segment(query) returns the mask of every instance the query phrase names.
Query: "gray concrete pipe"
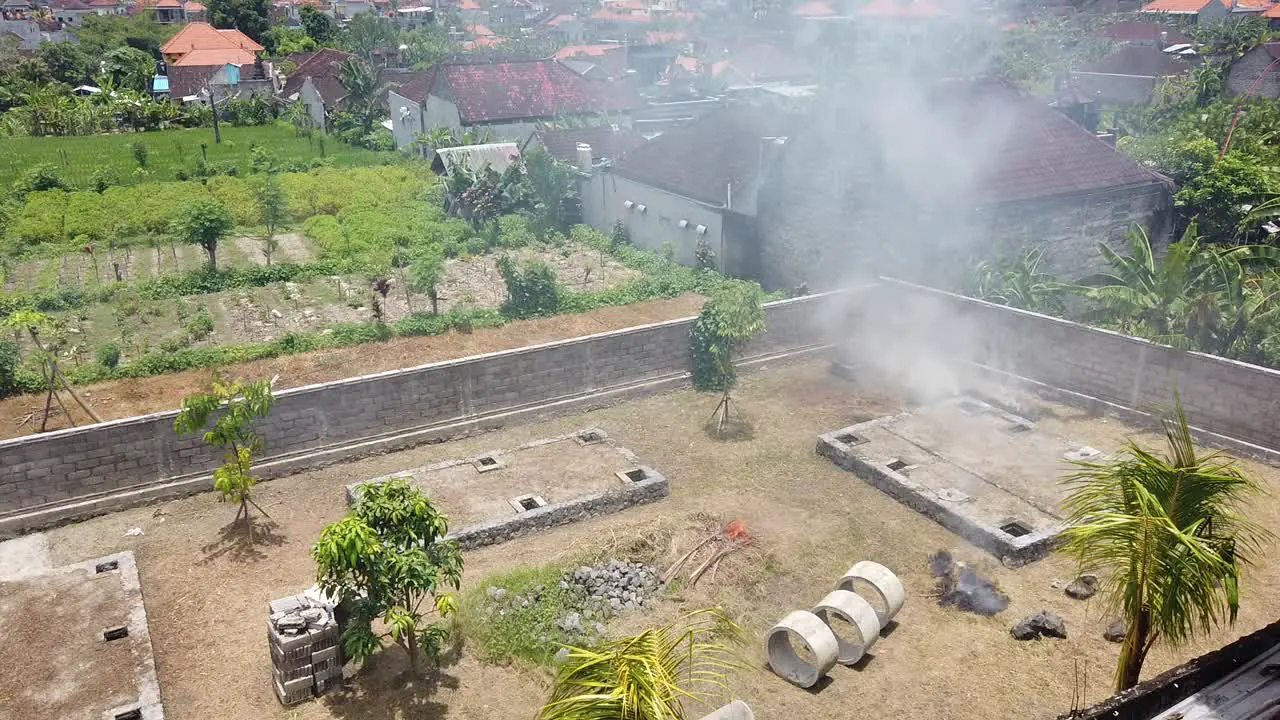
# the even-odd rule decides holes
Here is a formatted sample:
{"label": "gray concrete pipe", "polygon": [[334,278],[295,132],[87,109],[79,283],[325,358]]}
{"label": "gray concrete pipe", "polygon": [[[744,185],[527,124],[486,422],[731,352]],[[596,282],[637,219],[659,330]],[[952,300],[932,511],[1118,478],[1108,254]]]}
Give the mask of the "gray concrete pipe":
{"label": "gray concrete pipe", "polygon": [[[839,652],[839,643],[833,631],[813,613],[797,609],[788,614],[771,629],[767,636],[766,647],[768,662],[773,671],[787,681],[804,688],[812,687],[834,666]],[[812,656],[811,660],[804,659],[794,649],[793,640],[803,646]]]}
{"label": "gray concrete pipe", "polygon": [[[836,637],[838,645],[837,663],[847,665],[853,665],[859,661],[878,639],[881,627],[876,609],[864,598],[848,590],[834,590],[821,600],[811,612],[831,628]],[[842,633],[832,623],[833,618],[838,618],[848,624],[852,632]]]}
{"label": "gray concrete pipe", "polygon": [[750,707],[744,702],[739,699],[701,718],[701,720],[755,720],[754,714]]}
{"label": "gray concrete pipe", "polygon": [[868,592],[881,602],[875,608],[881,628],[885,627],[903,607],[906,598],[905,589],[900,579],[891,571],[879,564],[871,561],[861,561],[852,566],[839,583],[837,589],[863,594]]}

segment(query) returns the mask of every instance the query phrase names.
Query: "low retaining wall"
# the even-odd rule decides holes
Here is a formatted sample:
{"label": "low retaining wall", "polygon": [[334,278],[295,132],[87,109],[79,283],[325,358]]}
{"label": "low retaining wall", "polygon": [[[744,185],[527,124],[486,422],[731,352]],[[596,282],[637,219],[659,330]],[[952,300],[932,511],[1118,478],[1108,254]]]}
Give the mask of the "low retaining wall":
{"label": "low retaining wall", "polygon": [[520,513],[513,517],[497,519],[464,528],[450,534],[446,539],[456,540],[463,549],[467,549],[496,544],[539,531],[591,518],[620,512],[631,507],[660,500],[669,494],[669,484],[665,477],[651,468],[642,466],[646,473],[645,479],[617,488],[579,497],[569,501],[548,505]]}
{"label": "low retaining wall", "polygon": [[974,366],[990,377],[1013,381],[1024,380],[1076,395],[1071,401],[1094,400],[1121,409],[1147,414],[1172,406],[1176,391],[1192,424],[1209,433],[1242,443],[1232,448],[1275,463],[1280,445],[1280,371],[1199,353],[1180,350],[1109,331],[884,278],[874,292],[873,307],[899,310],[891,314],[880,310],[870,321],[880,328],[873,333],[889,341],[909,335],[907,346]]}
{"label": "low retaining wall", "polygon": [[[681,386],[688,379],[690,318],[665,322],[278,392],[274,410],[258,427],[266,440],[266,454],[258,466],[263,477],[271,477],[354,457],[462,435],[481,428],[607,404],[632,396]],[[0,536],[69,518],[86,516],[157,499],[207,489],[205,480],[222,459],[197,436],[179,436],[172,429],[176,412],[165,412],[0,442]],[[748,345],[743,362],[810,350],[825,342],[821,326],[815,321],[837,294],[827,294],[769,303],[766,307],[768,330]]]}

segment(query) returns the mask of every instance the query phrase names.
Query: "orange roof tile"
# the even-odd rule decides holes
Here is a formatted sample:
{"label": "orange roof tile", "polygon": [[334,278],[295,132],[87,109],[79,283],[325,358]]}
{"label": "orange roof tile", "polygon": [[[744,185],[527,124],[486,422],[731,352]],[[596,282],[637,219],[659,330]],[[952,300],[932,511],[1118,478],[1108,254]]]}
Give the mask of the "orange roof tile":
{"label": "orange roof tile", "polygon": [[175,67],[204,66],[210,66],[232,64],[237,66],[254,64],[257,58],[253,53],[239,48],[195,49],[184,54],[171,65]]}
{"label": "orange roof tile", "polygon": [[1155,0],[1142,7],[1141,11],[1147,13],[1197,14],[1213,1],[1221,2],[1225,7],[1230,7],[1230,0],[1173,0]]}
{"label": "orange roof tile", "polygon": [[458,6],[460,10],[477,11],[482,9],[476,0],[460,0]]}
{"label": "orange roof tile", "polygon": [[466,27],[468,32],[479,37],[491,37],[496,34],[486,26],[481,24],[477,24]]}
{"label": "orange roof tile", "polygon": [[159,0],[151,6],[156,9],[179,9],[182,7],[178,0]]}
{"label": "orange roof tile", "polygon": [[1280,18],[1280,3],[1273,5],[1261,14],[1262,16],[1268,18]]}
{"label": "orange roof tile", "polygon": [[197,13],[206,11],[206,6],[200,3],[188,1],[183,6],[187,13]]}
{"label": "orange roof tile", "polygon": [[646,14],[626,12],[614,12],[606,9],[602,9],[595,12],[591,15],[592,19],[600,21],[621,22],[628,23],[647,24],[651,22],[652,18]]}
{"label": "orange roof tile", "polygon": [[161,48],[162,54],[182,56],[195,50],[235,50],[251,54],[263,51],[263,47],[238,30],[217,30],[207,23],[198,22],[186,25],[168,42]]}
{"label": "orange roof tile", "polygon": [[588,45],[570,46],[562,48],[554,53],[553,57],[558,60],[563,60],[578,56],[600,57],[604,55],[608,52],[622,48],[622,45],[616,44],[598,44],[596,45]]}
{"label": "orange roof tile", "polygon": [[218,29],[219,33],[233,42],[240,48],[253,52],[261,52],[266,49],[254,40],[237,29]]}
{"label": "orange roof tile", "polygon": [[653,45],[678,42],[683,41],[687,39],[687,34],[682,31],[652,31],[645,34],[645,40],[646,44]]}

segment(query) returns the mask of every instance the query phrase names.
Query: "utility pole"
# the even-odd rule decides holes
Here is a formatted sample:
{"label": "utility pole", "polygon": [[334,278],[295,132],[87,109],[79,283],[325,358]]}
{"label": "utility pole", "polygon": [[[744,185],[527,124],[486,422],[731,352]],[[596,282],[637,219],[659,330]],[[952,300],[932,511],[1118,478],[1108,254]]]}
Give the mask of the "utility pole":
{"label": "utility pole", "polygon": [[216,95],[211,85],[206,85],[206,91],[209,96],[210,105],[212,112],[213,126],[215,134],[215,144],[220,144],[220,129],[217,105],[216,104]]}

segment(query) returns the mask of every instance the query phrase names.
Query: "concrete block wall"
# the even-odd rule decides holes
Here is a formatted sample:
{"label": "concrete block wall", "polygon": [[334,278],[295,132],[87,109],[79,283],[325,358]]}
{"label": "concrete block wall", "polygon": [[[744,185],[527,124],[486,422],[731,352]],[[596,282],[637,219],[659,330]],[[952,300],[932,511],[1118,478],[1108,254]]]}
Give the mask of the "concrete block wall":
{"label": "concrete block wall", "polygon": [[1274,450],[1280,450],[1280,371],[1195,352],[1182,351],[1109,331],[903,283],[888,282],[876,292],[883,294],[876,306],[914,307],[912,337],[931,342],[938,355],[951,355],[1057,388],[1085,395],[1137,411],[1150,412],[1173,406],[1175,389],[1192,424],[1206,431]]}
{"label": "concrete block wall", "polygon": [[[534,346],[278,392],[275,409],[259,426],[267,441],[264,462],[396,435],[446,423],[578,397],[663,378],[680,378],[689,368],[688,336],[692,317]],[[195,436],[179,437],[173,430],[175,411],[0,441],[0,519],[36,509],[208,474],[222,461],[220,455]],[[833,296],[819,295],[768,304],[768,330],[749,345],[743,357],[766,355],[823,342],[819,324],[810,321]]]}

